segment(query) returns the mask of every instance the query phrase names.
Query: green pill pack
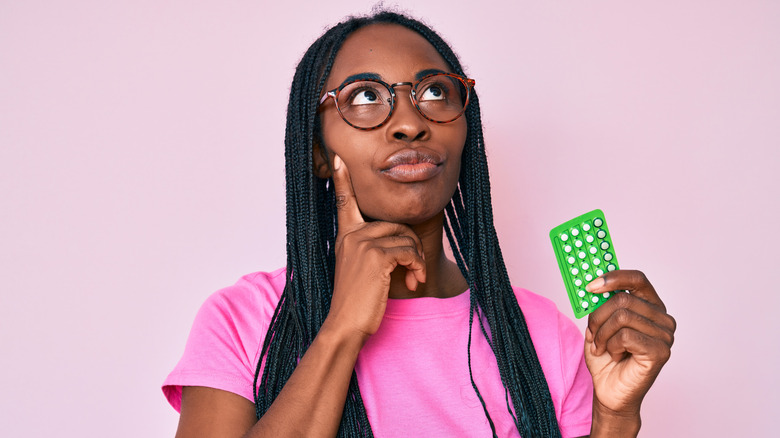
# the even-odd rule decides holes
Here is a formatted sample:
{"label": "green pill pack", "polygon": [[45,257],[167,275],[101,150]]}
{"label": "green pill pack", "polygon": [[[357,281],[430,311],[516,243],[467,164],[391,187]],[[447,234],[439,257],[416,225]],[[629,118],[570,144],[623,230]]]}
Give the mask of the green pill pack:
{"label": "green pill pack", "polygon": [[585,291],[585,286],[593,280],[607,272],[619,269],[610,233],[603,213],[599,208],[568,221],[554,228],[550,232],[551,241],[564,283],[576,318],[580,318],[591,313],[608,300],[613,293],[604,293],[592,294]]}

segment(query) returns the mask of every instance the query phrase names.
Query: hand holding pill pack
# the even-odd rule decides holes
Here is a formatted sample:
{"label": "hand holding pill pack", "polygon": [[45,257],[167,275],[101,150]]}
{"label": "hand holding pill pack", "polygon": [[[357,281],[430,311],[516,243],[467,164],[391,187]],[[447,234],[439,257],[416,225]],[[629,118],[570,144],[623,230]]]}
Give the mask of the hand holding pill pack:
{"label": "hand holding pill pack", "polygon": [[619,269],[612,242],[611,236],[605,220],[604,214],[599,208],[568,221],[552,229],[550,233],[551,240],[558,263],[575,316],[580,318],[594,311],[610,298],[611,293],[603,293],[591,294],[585,290],[585,286],[591,281],[607,272]]}

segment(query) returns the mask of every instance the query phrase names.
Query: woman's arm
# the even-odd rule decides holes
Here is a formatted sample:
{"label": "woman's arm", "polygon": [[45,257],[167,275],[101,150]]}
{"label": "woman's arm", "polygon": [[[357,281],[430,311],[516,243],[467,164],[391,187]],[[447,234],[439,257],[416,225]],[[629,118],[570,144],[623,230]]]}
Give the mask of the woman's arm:
{"label": "woman's arm", "polygon": [[182,390],[180,417],[176,438],[195,437],[240,437],[256,423],[254,404],[243,397],[230,392],[207,387],[185,386]]}
{"label": "woman's arm", "polygon": [[177,438],[198,437],[237,437],[334,436],[339,426],[349,383],[357,356],[363,343],[354,336],[343,334],[324,325],[268,412],[258,422],[255,415],[255,407],[252,402],[236,394],[211,388],[195,387],[183,387],[181,413]]}

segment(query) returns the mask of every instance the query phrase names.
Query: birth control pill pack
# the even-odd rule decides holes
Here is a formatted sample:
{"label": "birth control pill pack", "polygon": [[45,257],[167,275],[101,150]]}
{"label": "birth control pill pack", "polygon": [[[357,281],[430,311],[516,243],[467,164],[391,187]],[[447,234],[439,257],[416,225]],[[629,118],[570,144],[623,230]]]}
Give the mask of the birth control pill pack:
{"label": "birth control pill pack", "polygon": [[599,208],[568,221],[552,229],[550,235],[555,254],[575,316],[580,318],[594,311],[610,298],[613,293],[593,294],[589,293],[584,289],[588,283],[607,272],[619,269],[610,233],[603,213]]}

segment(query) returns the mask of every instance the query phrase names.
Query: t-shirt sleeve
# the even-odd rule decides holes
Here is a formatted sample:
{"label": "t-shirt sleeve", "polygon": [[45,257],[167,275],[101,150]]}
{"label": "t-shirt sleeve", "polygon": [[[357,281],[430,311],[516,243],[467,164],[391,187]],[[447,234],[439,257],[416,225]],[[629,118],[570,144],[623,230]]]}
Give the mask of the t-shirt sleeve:
{"label": "t-shirt sleeve", "polygon": [[220,290],[208,298],[198,312],[189,335],[182,358],[164,382],[162,389],[170,404],[179,412],[181,407],[181,392],[183,386],[203,386],[232,392],[253,401],[253,380],[263,341],[276,305],[280,296],[264,273],[258,273],[243,278],[236,285]]}
{"label": "t-shirt sleeve", "polygon": [[558,318],[561,360],[561,367],[563,383],[566,387],[565,396],[561,404],[560,425],[562,436],[564,438],[585,436],[590,434],[592,415],[592,402],[593,392],[592,379],[584,361],[584,339],[575,324],[560,312]]}

